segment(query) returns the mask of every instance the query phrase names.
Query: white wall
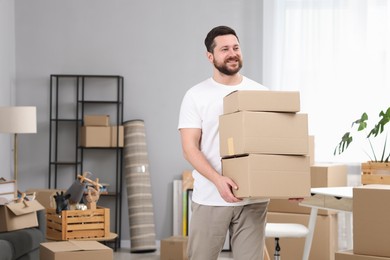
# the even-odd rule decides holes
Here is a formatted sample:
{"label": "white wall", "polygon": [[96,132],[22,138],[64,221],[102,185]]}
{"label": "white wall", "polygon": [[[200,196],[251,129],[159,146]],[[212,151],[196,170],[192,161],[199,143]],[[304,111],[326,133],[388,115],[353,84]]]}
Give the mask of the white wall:
{"label": "white wall", "polygon": [[[0,46],[0,106],[11,106],[14,102],[15,71],[15,45],[14,0],[0,0],[0,36],[1,34]],[[12,163],[11,160],[13,152],[12,149],[12,135],[0,133],[0,162],[1,168],[0,177],[3,177],[9,180],[13,176],[11,167]]]}
{"label": "white wall", "polygon": [[[44,0],[26,1],[16,0],[15,10],[16,32],[16,103],[22,105],[36,105],[38,113],[38,134],[20,137],[19,176],[21,189],[46,187],[48,170],[49,92],[49,74],[119,74],[125,77],[124,120],[141,119],[145,120],[155,214],[157,240],[172,235],[172,180],[181,178],[182,170],[190,168],[182,156],[177,124],[179,109],[182,97],[188,88],[211,75],[212,69],[206,58],[203,41],[207,33],[212,27],[222,24],[234,27],[240,38],[244,55],[244,74],[261,82],[262,60],[261,27],[262,0],[190,0],[186,1],[174,0],[159,1],[155,0],[136,0],[132,1],[120,0],[93,0],[77,1]],[[126,193],[124,194],[123,205],[122,239],[129,239]]]}

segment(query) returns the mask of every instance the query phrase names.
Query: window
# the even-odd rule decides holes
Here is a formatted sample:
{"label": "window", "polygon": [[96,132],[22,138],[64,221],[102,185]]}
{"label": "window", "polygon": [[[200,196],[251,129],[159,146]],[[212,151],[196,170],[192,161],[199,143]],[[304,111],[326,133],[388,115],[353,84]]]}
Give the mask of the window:
{"label": "window", "polygon": [[360,117],[363,112],[368,112],[369,116],[376,116],[379,110],[386,110],[390,105],[390,6],[390,2],[383,0],[282,0],[278,1],[264,0],[264,60],[263,83],[271,89],[278,90],[299,90],[301,94],[301,111],[309,114],[309,133],[315,136],[315,160],[323,162],[335,161],[346,162],[356,162],[367,161],[368,157],[364,151],[369,151],[368,143],[363,140],[355,140],[344,154],[334,157],[333,152],[343,133],[349,130],[352,122]]}

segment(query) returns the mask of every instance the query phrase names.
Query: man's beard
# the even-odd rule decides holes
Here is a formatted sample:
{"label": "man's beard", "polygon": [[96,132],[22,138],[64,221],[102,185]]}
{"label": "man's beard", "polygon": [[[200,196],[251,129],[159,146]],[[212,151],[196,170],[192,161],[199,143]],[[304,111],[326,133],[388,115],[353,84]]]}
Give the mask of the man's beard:
{"label": "man's beard", "polygon": [[[230,76],[234,75],[239,72],[242,67],[242,60],[238,57],[236,58],[229,58],[222,63],[218,64],[216,60],[213,61],[215,68],[221,73]],[[235,69],[230,69],[226,63],[231,59],[236,60],[237,58],[238,63],[238,67],[234,68]]]}

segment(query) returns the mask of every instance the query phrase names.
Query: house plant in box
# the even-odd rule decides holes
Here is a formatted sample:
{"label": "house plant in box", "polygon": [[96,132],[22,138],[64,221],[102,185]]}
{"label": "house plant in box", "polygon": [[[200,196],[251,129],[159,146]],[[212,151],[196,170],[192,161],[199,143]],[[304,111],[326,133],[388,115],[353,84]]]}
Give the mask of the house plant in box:
{"label": "house plant in box", "polygon": [[[361,133],[365,133],[365,138],[369,143],[371,152],[367,154],[370,160],[361,164],[362,177],[361,175],[362,184],[374,184],[372,183],[390,184],[390,165],[389,161],[390,157],[390,153],[387,149],[387,131],[386,126],[390,125],[390,107],[385,111],[380,111],[378,120],[370,130],[368,123],[369,119],[367,113],[363,113],[361,117],[352,123],[351,129],[355,131],[354,134]],[[343,153],[353,141],[353,136],[352,132],[346,132],[342,137],[340,142],[337,145],[334,151],[334,155]],[[380,145],[380,150],[375,150],[373,145],[374,139],[381,135],[385,135],[384,141]]]}

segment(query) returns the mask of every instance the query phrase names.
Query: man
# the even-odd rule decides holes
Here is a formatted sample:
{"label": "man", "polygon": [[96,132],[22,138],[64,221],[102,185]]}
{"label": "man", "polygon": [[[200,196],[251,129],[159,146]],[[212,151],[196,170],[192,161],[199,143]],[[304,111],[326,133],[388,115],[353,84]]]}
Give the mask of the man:
{"label": "man", "polygon": [[234,259],[245,260],[263,259],[264,233],[268,200],[260,199],[239,199],[233,195],[232,189],[240,189],[232,179],[221,175],[221,159],[219,149],[219,117],[223,112],[223,97],[235,90],[262,90],[267,89],[260,84],[247,78],[239,73],[243,63],[239,40],[234,30],[225,26],[219,26],[212,29],[207,35],[205,42],[208,60],[214,65],[212,77],[200,83],[188,90],[183,99],[180,112],[179,125],[184,156],[193,167],[194,187],[192,198],[192,214],[189,235],[188,255],[190,260],[216,260],[222,248],[228,231],[230,231],[231,243]]}

